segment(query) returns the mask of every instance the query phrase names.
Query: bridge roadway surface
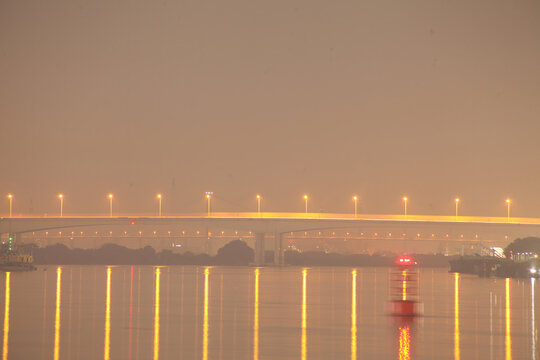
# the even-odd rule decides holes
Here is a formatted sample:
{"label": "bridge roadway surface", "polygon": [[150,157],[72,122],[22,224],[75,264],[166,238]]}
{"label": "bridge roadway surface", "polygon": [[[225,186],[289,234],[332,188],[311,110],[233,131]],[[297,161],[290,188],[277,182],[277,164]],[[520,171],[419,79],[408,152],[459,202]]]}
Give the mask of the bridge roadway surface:
{"label": "bridge roadway surface", "polygon": [[341,214],[319,213],[237,213],[190,214],[173,216],[152,216],[130,215],[100,216],[44,216],[40,217],[22,216],[0,218],[0,234],[11,233],[20,233],[67,228],[94,226],[127,225],[189,225],[202,226],[214,228],[219,227],[250,231],[257,233],[280,233],[315,230],[357,228],[368,225],[387,226],[397,225],[402,226],[417,225],[422,226],[429,225],[466,226],[473,225],[492,228],[507,232],[526,232],[532,235],[540,235],[540,218],[494,217],[463,216],[401,215],[379,214]]}
{"label": "bridge roadway surface", "polygon": [[317,230],[357,228],[368,226],[388,227],[405,226],[423,227],[444,226],[453,228],[466,229],[473,228],[477,230],[506,234],[506,239],[512,239],[507,235],[518,236],[540,236],[540,218],[479,217],[465,216],[392,215],[376,214],[340,214],[318,213],[266,213],[228,213],[190,214],[175,216],[152,216],[130,215],[104,216],[27,217],[22,216],[5,218],[0,218],[0,234],[13,234],[16,240],[21,233],[67,228],[118,225],[122,226],[145,225],[181,225],[202,226],[208,228],[233,228],[237,230],[252,231],[255,235],[255,265],[264,265],[265,239],[266,234],[273,235],[274,265],[283,265],[284,254],[283,235],[290,232]]}

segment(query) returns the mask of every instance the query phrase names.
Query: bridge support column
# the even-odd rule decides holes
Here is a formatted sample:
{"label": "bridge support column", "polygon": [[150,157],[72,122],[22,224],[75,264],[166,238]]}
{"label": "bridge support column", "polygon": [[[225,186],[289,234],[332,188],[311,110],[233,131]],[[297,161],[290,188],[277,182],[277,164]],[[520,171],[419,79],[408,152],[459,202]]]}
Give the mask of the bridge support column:
{"label": "bridge support column", "polygon": [[282,266],[284,264],[283,253],[282,238],[282,234],[278,232],[274,233],[274,265],[278,266]]}
{"label": "bridge support column", "polygon": [[265,237],[265,233],[256,233],[255,236],[255,253],[254,262],[256,266],[260,266],[264,265],[265,245],[264,241]]}
{"label": "bridge support column", "polygon": [[205,240],[205,252],[206,254],[211,256],[212,254],[212,243],[210,234],[207,230],[207,236]]}
{"label": "bridge support column", "polygon": [[161,247],[160,251],[162,251],[166,249],[168,250],[170,249],[169,246],[168,241],[169,243],[168,239],[162,238],[160,243],[160,247]]}

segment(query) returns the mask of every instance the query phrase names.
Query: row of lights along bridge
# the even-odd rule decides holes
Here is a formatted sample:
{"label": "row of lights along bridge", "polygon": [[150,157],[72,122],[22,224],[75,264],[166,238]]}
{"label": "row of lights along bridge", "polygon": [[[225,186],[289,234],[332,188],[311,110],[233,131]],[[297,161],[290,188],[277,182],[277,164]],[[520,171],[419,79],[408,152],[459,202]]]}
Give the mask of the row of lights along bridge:
{"label": "row of lights along bridge", "polygon": [[[211,213],[211,200],[214,192],[206,192],[205,197],[207,201],[207,207],[208,217]],[[162,194],[157,194],[156,197],[158,201],[158,216],[162,217]],[[109,206],[109,213],[112,218],[113,215],[113,194],[108,194]],[[13,199],[14,197],[11,193],[6,196],[9,200],[9,216],[12,217]],[[351,198],[354,202],[354,212],[355,218],[358,214],[358,196],[355,195]],[[63,205],[64,195],[59,193],[58,197],[60,202],[60,217],[63,217]],[[257,213],[261,214],[261,204],[262,196],[258,194],[256,195],[257,205]],[[460,198],[455,198],[455,216],[458,217]],[[507,218],[510,218],[510,208],[511,200],[506,198],[505,203],[507,207]],[[308,202],[309,198],[308,195],[302,195],[305,202],[305,213],[308,214]],[[407,216],[407,209],[408,197],[403,197],[404,211],[404,215]]]}

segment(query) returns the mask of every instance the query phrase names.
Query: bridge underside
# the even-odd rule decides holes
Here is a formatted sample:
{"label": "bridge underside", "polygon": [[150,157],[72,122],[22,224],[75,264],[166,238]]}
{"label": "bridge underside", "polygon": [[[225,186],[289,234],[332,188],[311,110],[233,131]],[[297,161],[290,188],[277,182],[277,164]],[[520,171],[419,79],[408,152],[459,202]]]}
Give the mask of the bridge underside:
{"label": "bridge underside", "polygon": [[[483,239],[496,239],[503,243],[508,243],[517,237],[540,236],[540,219],[440,217],[364,216],[355,218],[341,215],[311,214],[307,217],[294,214],[296,216],[257,214],[234,214],[218,215],[209,216],[153,217],[72,217],[0,218],[0,234],[9,234],[16,239],[20,234],[44,231],[80,228],[122,228],[126,236],[136,228],[149,227],[169,228],[176,232],[181,228],[191,227],[218,234],[220,229],[224,229],[248,232],[250,237],[254,239],[255,257],[255,265],[264,265],[264,253],[267,248],[268,241],[272,241],[274,256],[273,263],[277,265],[283,264],[284,238],[304,232],[307,238],[309,232],[318,231],[331,240],[331,229],[349,229],[351,234],[355,231],[371,229],[371,233],[365,237],[356,234],[358,239],[373,237],[379,240],[413,239],[418,240],[422,238],[429,240],[453,241]],[[344,236],[337,235],[338,240]]]}

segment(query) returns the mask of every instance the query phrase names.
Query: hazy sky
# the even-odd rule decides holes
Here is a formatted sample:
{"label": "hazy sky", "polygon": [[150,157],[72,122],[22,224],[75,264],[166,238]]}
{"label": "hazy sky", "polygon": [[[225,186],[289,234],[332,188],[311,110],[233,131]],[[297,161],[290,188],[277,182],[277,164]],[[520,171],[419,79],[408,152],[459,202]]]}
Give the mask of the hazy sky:
{"label": "hazy sky", "polygon": [[360,196],[361,210],[372,213],[400,213],[402,195],[408,195],[410,213],[453,214],[455,196],[462,197],[461,212],[468,215],[505,215],[504,198],[512,197],[512,215],[540,217],[540,1],[460,0],[279,1],[235,0],[224,1],[74,0],[0,0],[0,194],[0,214],[8,212],[7,192],[15,194],[14,213],[58,213],[58,192],[65,195],[65,213],[107,213],[107,192],[115,195],[115,209],[121,212],[156,212],[156,193],[163,192],[163,213],[202,212],[206,210],[204,191],[214,191],[216,211],[255,211],[257,192],[263,196],[263,211],[303,211],[303,193],[310,194],[310,209],[349,213],[353,209],[352,194]]}

